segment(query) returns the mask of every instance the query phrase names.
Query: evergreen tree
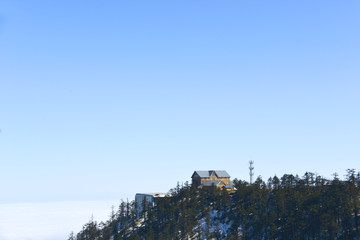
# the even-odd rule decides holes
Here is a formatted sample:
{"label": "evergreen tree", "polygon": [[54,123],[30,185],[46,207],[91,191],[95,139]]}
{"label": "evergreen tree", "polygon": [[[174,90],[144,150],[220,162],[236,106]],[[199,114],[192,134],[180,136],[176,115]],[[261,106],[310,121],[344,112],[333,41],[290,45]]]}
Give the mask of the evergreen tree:
{"label": "evergreen tree", "polygon": [[[134,201],[121,202],[117,213],[113,207],[108,221],[97,224],[92,218],[77,235],[71,234],[68,240],[109,240],[112,236],[113,240],[146,239],[150,240],[211,239],[342,239],[360,239],[359,227],[360,221],[360,174],[351,169],[347,173],[345,181],[340,180],[336,174],[332,180],[328,180],[308,171],[301,179],[298,175],[285,174],[280,179],[276,176],[269,178],[266,184],[259,176],[252,185],[245,181],[235,180],[234,183],[236,190],[230,194],[225,190],[213,186],[200,189],[187,183],[179,185],[172,190],[172,196],[156,199],[156,207],[148,206],[145,201],[142,216],[136,216],[136,205]],[[221,226],[228,226],[223,232]]]}
{"label": "evergreen tree", "polygon": [[71,231],[71,233],[69,235],[68,240],[76,240],[76,236],[75,236],[73,231]]}

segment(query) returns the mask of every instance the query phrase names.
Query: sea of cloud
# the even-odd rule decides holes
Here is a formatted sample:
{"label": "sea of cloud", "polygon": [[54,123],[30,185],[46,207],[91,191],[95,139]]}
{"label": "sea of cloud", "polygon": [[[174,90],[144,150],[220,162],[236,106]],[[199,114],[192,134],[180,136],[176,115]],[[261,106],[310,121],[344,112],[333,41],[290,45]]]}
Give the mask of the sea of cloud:
{"label": "sea of cloud", "polygon": [[106,221],[109,217],[111,210],[111,206],[113,205],[117,208],[119,201],[114,200],[112,201],[75,201],[53,202],[18,203],[0,204],[0,240],[66,240],[68,237],[71,231],[77,232],[81,230],[82,226],[92,218],[97,222]]}

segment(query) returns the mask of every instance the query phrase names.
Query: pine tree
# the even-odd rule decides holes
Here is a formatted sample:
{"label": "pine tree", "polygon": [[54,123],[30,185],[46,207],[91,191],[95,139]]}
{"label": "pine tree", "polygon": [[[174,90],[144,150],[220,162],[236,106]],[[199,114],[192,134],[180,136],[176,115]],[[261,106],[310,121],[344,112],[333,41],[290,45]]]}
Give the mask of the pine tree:
{"label": "pine tree", "polygon": [[[76,236],[72,234],[68,240],[107,240],[113,236],[114,240],[131,239],[183,240],[188,239],[277,239],[360,239],[359,229],[360,205],[360,173],[356,174],[354,170],[348,170],[345,181],[340,180],[337,175],[330,181],[308,171],[301,179],[297,175],[285,174],[280,179],[276,176],[269,178],[266,184],[259,176],[253,184],[239,180],[233,181],[237,190],[230,194],[224,189],[213,187],[199,189],[186,183],[175,188],[172,196],[158,199],[155,207],[148,206],[144,203],[143,219],[136,216],[136,205],[134,201],[121,202],[117,213],[112,209],[109,220],[98,225],[92,218]],[[229,224],[229,228],[224,232],[220,231],[220,224]],[[139,221],[144,221],[140,226]]]}
{"label": "pine tree", "polygon": [[73,231],[71,231],[71,233],[69,235],[68,240],[76,240],[76,236],[75,236]]}

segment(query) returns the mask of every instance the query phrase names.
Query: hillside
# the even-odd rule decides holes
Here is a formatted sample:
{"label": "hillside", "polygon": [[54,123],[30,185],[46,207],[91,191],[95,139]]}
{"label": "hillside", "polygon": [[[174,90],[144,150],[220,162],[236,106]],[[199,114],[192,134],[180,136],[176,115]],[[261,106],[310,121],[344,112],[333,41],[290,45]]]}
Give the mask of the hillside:
{"label": "hillside", "polygon": [[80,232],[76,234],[71,233],[68,240],[91,240],[152,239],[166,240],[173,239],[360,239],[360,187],[360,173],[356,174],[354,170],[349,170],[345,180],[341,180],[336,176],[331,180],[325,179],[312,173],[307,173],[302,177],[291,175],[285,175],[280,178],[274,177],[265,182],[259,177],[252,185],[245,181],[234,180],[235,192],[231,193],[215,187],[198,189],[186,183],[170,190],[170,197],[159,198],[155,207],[145,207],[141,215],[137,217],[135,202],[122,202],[117,211],[113,211],[108,221],[99,223],[92,221],[85,224]]}

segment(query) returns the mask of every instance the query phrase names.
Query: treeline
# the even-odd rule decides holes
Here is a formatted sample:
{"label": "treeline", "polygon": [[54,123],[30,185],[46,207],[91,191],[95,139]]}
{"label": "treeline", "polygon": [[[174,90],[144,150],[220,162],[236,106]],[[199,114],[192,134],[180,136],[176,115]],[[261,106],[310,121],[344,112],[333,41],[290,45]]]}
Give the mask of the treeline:
{"label": "treeline", "polygon": [[308,172],[302,177],[287,174],[279,178],[275,176],[265,182],[259,177],[252,185],[245,181],[234,180],[235,191],[229,194],[226,190],[222,190],[215,187],[198,189],[186,183],[171,190],[171,197],[159,198],[155,207],[145,207],[139,217],[136,213],[136,207],[134,202],[122,202],[117,210],[113,209],[109,221],[98,223],[92,220],[83,226],[82,230],[76,234],[70,234],[69,240],[110,240],[135,239],[139,240],[200,239],[360,239],[360,173],[348,169],[345,181],[341,180],[335,175],[332,181]]}

